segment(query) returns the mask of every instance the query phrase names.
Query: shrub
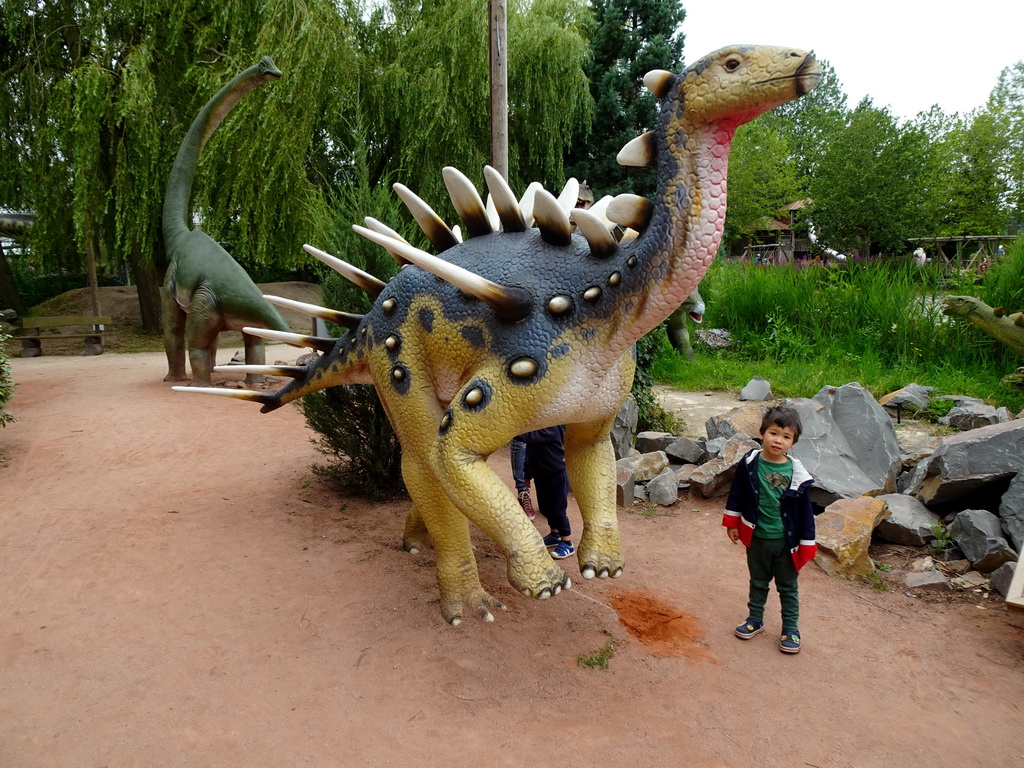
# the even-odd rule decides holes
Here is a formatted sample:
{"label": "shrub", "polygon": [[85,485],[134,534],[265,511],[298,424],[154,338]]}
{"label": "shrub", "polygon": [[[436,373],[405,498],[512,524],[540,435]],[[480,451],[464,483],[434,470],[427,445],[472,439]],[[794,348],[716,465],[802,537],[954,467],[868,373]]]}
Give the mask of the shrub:
{"label": "shrub", "polygon": [[15,421],[14,417],[6,410],[6,405],[11,399],[15,385],[12,380],[11,375],[11,370],[5,350],[5,344],[10,337],[0,330],[0,428]]}

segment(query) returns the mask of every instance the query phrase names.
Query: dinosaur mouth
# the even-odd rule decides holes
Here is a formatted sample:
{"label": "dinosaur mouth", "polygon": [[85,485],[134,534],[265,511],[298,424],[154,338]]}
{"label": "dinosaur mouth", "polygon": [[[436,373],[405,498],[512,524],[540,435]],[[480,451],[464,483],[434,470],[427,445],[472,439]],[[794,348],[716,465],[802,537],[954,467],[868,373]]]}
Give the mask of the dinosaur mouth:
{"label": "dinosaur mouth", "polygon": [[688,315],[692,319],[697,323],[702,323],[703,317],[702,313],[693,312],[689,312]]}
{"label": "dinosaur mouth", "polygon": [[764,80],[758,83],[763,84],[790,80],[795,81],[796,96],[801,97],[811,91],[819,82],[821,75],[821,70],[813,56],[808,53],[793,74]]}

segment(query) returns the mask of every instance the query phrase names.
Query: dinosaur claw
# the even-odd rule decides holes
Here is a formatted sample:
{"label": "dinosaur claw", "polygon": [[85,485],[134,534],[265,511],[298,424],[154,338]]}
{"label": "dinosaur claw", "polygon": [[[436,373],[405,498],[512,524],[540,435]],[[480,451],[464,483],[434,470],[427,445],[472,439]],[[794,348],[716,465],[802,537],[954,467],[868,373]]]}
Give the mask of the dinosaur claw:
{"label": "dinosaur claw", "polygon": [[562,589],[561,585],[555,585],[554,589],[553,590],[553,594],[556,595],[560,593]]}
{"label": "dinosaur claw", "polygon": [[621,577],[622,573],[622,568],[617,568],[611,575],[612,578],[617,578]]}
{"label": "dinosaur claw", "polygon": [[419,547],[413,546],[409,546],[406,551],[409,553],[414,555],[419,553],[420,551]]}
{"label": "dinosaur claw", "polygon": [[486,622],[493,623],[495,620],[493,615],[485,609],[480,612],[481,618]]}
{"label": "dinosaur claw", "polygon": [[595,570],[593,566],[584,566],[581,570],[581,574],[585,579],[589,580],[595,578]]}
{"label": "dinosaur claw", "polygon": [[462,618],[458,616],[454,616],[450,621],[450,625],[454,627],[459,626],[462,622]]}
{"label": "dinosaur claw", "polygon": [[544,600],[550,598],[552,593],[550,588],[546,588],[537,595],[537,599]]}
{"label": "dinosaur claw", "polygon": [[609,576],[609,571],[607,568],[603,568],[598,572],[598,577],[602,579],[607,579]]}

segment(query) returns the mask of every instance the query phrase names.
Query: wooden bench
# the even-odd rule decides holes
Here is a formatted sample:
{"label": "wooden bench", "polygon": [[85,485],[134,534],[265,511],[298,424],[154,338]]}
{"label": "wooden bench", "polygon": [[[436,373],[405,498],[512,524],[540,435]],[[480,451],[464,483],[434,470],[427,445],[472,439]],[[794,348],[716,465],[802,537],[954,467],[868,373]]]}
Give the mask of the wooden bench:
{"label": "wooden bench", "polygon": [[[102,338],[105,325],[112,324],[113,320],[109,317],[77,316],[60,316],[56,317],[32,317],[22,318],[20,322],[21,332],[14,337],[22,343],[21,357],[34,357],[42,355],[41,341],[48,340],[85,339],[85,355],[98,355],[103,353]],[[75,333],[43,332],[57,328],[71,328],[81,326],[86,328],[85,332]]]}

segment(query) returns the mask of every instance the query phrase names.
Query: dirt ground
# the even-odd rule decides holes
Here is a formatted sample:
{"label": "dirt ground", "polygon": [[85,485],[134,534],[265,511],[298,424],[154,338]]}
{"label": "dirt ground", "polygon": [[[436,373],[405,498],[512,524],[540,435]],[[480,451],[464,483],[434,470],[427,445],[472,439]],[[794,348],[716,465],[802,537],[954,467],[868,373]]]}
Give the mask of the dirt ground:
{"label": "dirt ground", "polygon": [[[133,766],[742,766],[1024,766],[1024,615],[1009,613],[999,599],[976,596],[937,601],[827,578],[813,563],[801,574],[803,652],[793,657],[778,652],[778,599],[769,602],[769,631],[745,643],[731,629],[745,617],[746,583],[742,550],[729,543],[720,525],[722,499],[685,498],[657,515],[643,506],[619,514],[628,568],[621,579],[584,581],[568,560],[573,589],[544,602],[526,599],[509,588],[494,543],[477,536],[478,558],[484,585],[510,607],[492,625],[472,619],[453,629],[441,620],[431,549],[413,557],[399,547],[407,501],[378,505],[339,497],[322,487],[308,467],[319,458],[297,408],[261,415],[254,404],[171,392],[162,354],[105,354],[99,357],[57,356],[11,360],[18,388],[9,409],[20,421],[0,431],[0,762],[6,768]],[[612,643],[607,669],[579,664]],[[496,454],[490,462],[507,479],[508,455]],[[294,353],[272,348],[267,360],[294,359]]]}

